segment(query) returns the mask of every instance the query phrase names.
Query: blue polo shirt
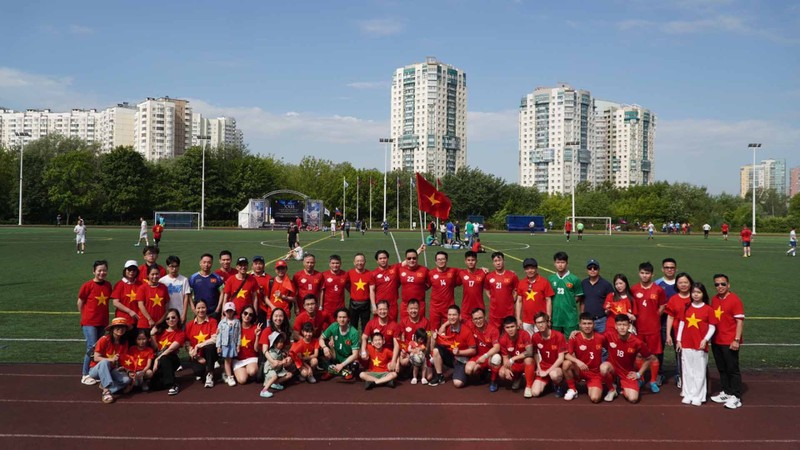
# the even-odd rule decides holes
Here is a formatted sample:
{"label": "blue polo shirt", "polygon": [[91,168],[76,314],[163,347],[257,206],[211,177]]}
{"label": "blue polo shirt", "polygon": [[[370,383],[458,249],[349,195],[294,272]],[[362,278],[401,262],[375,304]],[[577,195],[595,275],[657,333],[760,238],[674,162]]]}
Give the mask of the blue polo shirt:
{"label": "blue polo shirt", "polygon": [[609,281],[599,276],[597,283],[591,284],[588,277],[582,281],[582,286],[584,294],[584,311],[589,313],[594,317],[605,317],[605,312],[603,308],[603,305],[608,294],[613,292],[613,287]]}
{"label": "blue polo shirt", "polygon": [[198,272],[190,276],[189,283],[193,296],[194,301],[203,300],[206,302],[208,311],[214,313],[219,303],[220,292],[224,285],[222,277],[212,272],[209,276],[204,276]]}

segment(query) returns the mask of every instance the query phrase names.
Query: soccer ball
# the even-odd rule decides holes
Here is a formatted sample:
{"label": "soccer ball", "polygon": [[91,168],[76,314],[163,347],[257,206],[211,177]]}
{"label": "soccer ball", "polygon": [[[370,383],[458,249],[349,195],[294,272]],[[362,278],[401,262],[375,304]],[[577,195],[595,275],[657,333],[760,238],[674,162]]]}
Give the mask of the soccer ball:
{"label": "soccer ball", "polygon": [[424,364],[425,360],[424,356],[420,354],[413,354],[409,356],[409,357],[411,364],[416,367],[420,367]]}

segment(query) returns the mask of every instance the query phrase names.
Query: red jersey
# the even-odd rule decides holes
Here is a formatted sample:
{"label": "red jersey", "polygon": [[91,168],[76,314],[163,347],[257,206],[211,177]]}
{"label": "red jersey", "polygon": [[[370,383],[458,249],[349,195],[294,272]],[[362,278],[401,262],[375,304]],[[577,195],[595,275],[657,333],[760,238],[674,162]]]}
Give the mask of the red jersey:
{"label": "red jersey", "polygon": [[[713,297],[711,301],[711,306],[718,321],[716,331],[713,337],[713,343],[720,345],[729,345],[734,341],[736,330],[736,319],[744,320],[745,316],[742,302],[740,298],[732,292],[728,292],[724,299],[720,298],[718,294]],[[743,335],[740,338],[740,343],[744,342]]]}
{"label": "red jersey", "polygon": [[153,235],[154,239],[160,239],[164,228],[161,224],[157,224],[152,227]]}
{"label": "red jersey", "polygon": [[535,333],[531,339],[532,343],[537,350],[540,357],[541,362],[549,366],[555,363],[561,353],[565,353],[568,349],[568,345],[564,336],[561,332],[554,330],[550,330],[550,337],[546,340],[542,335],[542,333]]}
{"label": "red jersey", "polygon": [[227,294],[227,301],[235,303],[236,311],[237,318],[245,307],[253,305],[253,296],[258,294],[259,289],[259,285],[254,276],[246,275],[245,279],[241,280],[234,276],[225,281],[224,285],[223,294]]}
{"label": "red jersey", "polygon": [[430,286],[428,282],[428,274],[429,270],[425,267],[421,266],[417,266],[413,269],[405,267],[400,267],[400,284],[402,288],[401,296],[402,300],[402,307],[401,311],[405,314],[408,301],[412,299],[417,299],[420,303],[420,314],[424,316],[424,312],[426,301],[426,291]]}
{"label": "red jersey", "polygon": [[475,339],[469,327],[459,323],[457,330],[449,325],[445,327],[444,333],[437,334],[436,344],[449,348],[453,351],[461,349],[462,350],[476,347]]}
{"label": "red jersey", "polygon": [[402,340],[402,332],[400,326],[397,322],[393,322],[387,319],[387,324],[381,324],[379,318],[375,317],[369,321],[365,325],[363,334],[369,337],[376,332],[380,332],[384,337],[385,344],[383,348],[394,349],[394,339]]}
{"label": "red jersey", "polygon": [[389,265],[386,269],[379,267],[372,272],[375,285],[376,297],[376,301],[383,300],[388,300],[390,305],[398,300],[399,296],[398,289],[400,285],[399,272],[401,268],[400,264],[396,264],[392,265]]}
{"label": "red jersey", "polygon": [[264,300],[266,295],[268,295],[270,280],[273,278],[268,274],[265,273],[259,274],[252,273],[251,276],[256,282],[258,284],[257,297],[257,301],[258,309],[266,313],[269,309],[265,301]]}
{"label": "red jersey", "polygon": [[718,325],[718,320],[711,306],[704,304],[699,307],[691,305],[680,312],[683,325],[681,337],[681,347],[683,348],[708,351],[708,344],[701,348],[700,344],[707,334],[710,325]]}
{"label": "red jersey", "polygon": [[302,339],[293,343],[288,354],[293,360],[297,368],[302,367],[303,359],[309,359],[319,348],[319,339],[313,339],[309,342],[306,342]]}
{"label": "red jersey", "polygon": [[608,360],[612,365],[619,376],[624,377],[630,372],[637,371],[635,363],[638,353],[644,358],[648,358],[650,353],[646,345],[636,336],[629,333],[627,340],[623,340],[614,329],[605,333],[606,342],[605,347],[608,352]]}
{"label": "red jersey", "polygon": [[214,335],[217,331],[218,320],[211,318],[207,318],[207,320],[201,324],[196,323],[196,319],[189,322],[185,325],[185,334],[191,347],[194,347],[198,344],[203,343]]}
{"label": "red jersey", "polygon": [[627,296],[618,300],[614,300],[614,292],[608,294],[602,308],[607,311],[607,315],[606,330],[615,330],[615,317],[620,314],[627,314],[632,313],[632,307],[630,299]]}
{"label": "red jersey", "polygon": [[220,276],[223,280],[223,282],[226,282],[230,277],[235,276],[238,272],[235,268],[231,267],[226,271],[221,268],[216,270],[214,273]]}
{"label": "red jersey", "polygon": [[240,349],[236,359],[243,360],[250,358],[254,358],[258,356],[256,333],[257,326],[252,324],[249,328],[241,327],[241,334]]}
{"label": "red jersey", "polygon": [[455,288],[461,284],[459,276],[459,270],[455,268],[449,267],[442,271],[437,268],[428,271],[428,283],[431,287],[430,305],[431,309],[445,310],[450,306],[455,304]]}
{"label": "red jersey", "polygon": [[687,296],[685,299],[678,294],[674,294],[669,300],[664,311],[667,315],[674,318],[673,325],[673,330],[677,332],[682,314],[685,309],[691,302],[691,297]]}
{"label": "red jersey", "polygon": [[515,338],[511,338],[505,331],[499,338],[498,342],[500,346],[500,352],[502,356],[512,357],[520,355],[525,353],[527,348],[532,345],[531,337],[530,334],[519,328]]}
{"label": "red jersey", "polygon": [[[139,266],[139,274],[138,279],[144,283],[147,283],[148,279],[149,266],[147,264],[143,264]],[[154,266],[159,268],[159,279],[167,275],[166,269],[162,266],[157,264]]]}
{"label": "red jersey", "polygon": [[348,291],[350,292],[350,302],[361,302],[370,301],[370,286],[374,286],[374,280],[373,282],[372,272],[366,270],[360,274],[356,269],[352,269],[347,272],[349,283]]}
{"label": "red jersey", "polygon": [[486,309],[484,297],[484,279],[487,275],[483,270],[477,269],[472,273],[467,269],[461,269],[459,272],[460,283],[462,287],[462,294],[461,311],[463,320],[471,321],[471,313],[476,308]]}
{"label": "red jersey", "polygon": [[572,228],[572,224],[571,221],[567,221],[565,224],[565,231],[567,232],[571,232]]}
{"label": "red jersey", "polygon": [[[136,312],[137,316],[140,315],[138,304],[136,300],[136,291],[142,284],[141,280],[136,280],[132,283],[124,278],[116,283],[112,291],[111,298],[119,300],[124,306]],[[115,309],[115,317],[120,317],[124,318],[132,325],[136,325],[130,315],[120,309]]]}
{"label": "red jersey", "polygon": [[641,282],[631,287],[631,291],[633,295],[632,304],[633,313],[636,317],[636,327],[639,334],[660,334],[661,325],[659,308],[667,304],[666,294],[662,288],[653,282],[648,288],[642,287]]}
{"label": "red jersey", "polygon": [[401,318],[400,324],[401,336],[401,340],[404,346],[413,341],[414,334],[418,328],[422,328],[426,330],[429,336],[431,335],[430,325],[428,319],[420,316],[418,322],[412,322],[409,317]]}
{"label": "red jersey", "polygon": [[[295,295],[295,287],[289,278],[285,277],[280,282],[277,277],[273,279],[272,290],[268,295],[270,300],[274,306],[280,309],[283,309],[286,315],[287,321],[291,315],[291,304],[287,301],[279,297],[282,295],[292,297]],[[271,317],[272,309],[267,307],[267,317]]]}
{"label": "red jersey", "polygon": [[497,320],[489,322],[496,322],[508,316],[514,316],[514,292],[519,282],[517,275],[512,271],[504,269],[503,273],[491,272],[487,274],[484,280],[484,288],[489,291],[489,317]]}
{"label": "red jersey", "polygon": [[486,324],[482,330],[477,329],[473,324],[470,328],[477,346],[477,353],[475,356],[479,357],[487,353],[499,340],[499,330]]}
{"label": "red jersey", "polygon": [[605,342],[605,338],[603,334],[594,332],[590,339],[585,338],[582,333],[578,333],[568,341],[568,352],[572,354],[579,360],[583,362],[588,366],[590,371],[595,372],[599,372],[599,368],[602,361],[602,349]]}
{"label": "red jersey", "polygon": [[518,281],[516,292],[522,302],[522,321],[525,323],[533,324],[535,315],[541,312],[547,312],[547,306],[546,297],[552,298],[555,294],[548,280],[538,274],[532,283],[527,277]]}
{"label": "red jersey", "polygon": [[320,309],[332,314],[338,309],[345,307],[345,299],[344,294],[349,285],[349,280],[347,272],[341,270],[335,274],[329,270],[323,273],[323,284],[322,289],[324,294],[324,298],[320,305]]}
{"label": "red jersey", "polygon": [[155,357],[154,350],[148,345],[143,348],[139,348],[138,346],[129,347],[127,352],[125,355],[125,360],[123,365],[128,371],[135,372],[141,371],[146,369],[148,365]]}
{"label": "red jersey", "polygon": [[81,309],[81,326],[91,326],[104,327],[108,325],[109,321],[109,302],[112,295],[112,287],[111,283],[107,281],[97,282],[90,280],[82,285],[79,291],[78,298],[83,301],[83,305]]}
{"label": "red jersey", "polygon": [[301,332],[303,324],[310,322],[314,327],[313,338],[319,338],[321,334],[329,325],[333,323],[333,320],[330,314],[326,311],[316,311],[313,318],[310,317],[307,311],[303,310],[295,319],[293,325],[293,330],[302,336]]}
{"label": "red jersey", "polygon": [[752,232],[750,229],[743,229],[740,233],[740,235],[742,242],[747,242],[747,243],[751,242]]}
{"label": "red jersey", "polygon": [[[102,357],[111,359],[115,356],[119,356],[118,362],[120,366],[123,366],[125,359],[125,354],[128,348],[126,343],[122,339],[119,344],[114,344],[111,335],[104,335],[96,342],[94,352],[100,354]],[[90,367],[94,367],[98,364],[92,356],[90,363]]]}
{"label": "red jersey", "polygon": [[[156,323],[166,314],[166,306],[169,299],[169,295],[167,287],[163,284],[159,283],[154,287],[150,286],[149,283],[143,283],[138,289],[136,295],[137,302],[142,302],[151,319]],[[140,313],[137,328],[149,328],[150,326],[146,317]]]}
{"label": "red jersey", "polygon": [[385,346],[378,350],[370,344],[367,347],[367,351],[369,358],[368,367],[367,372],[388,372],[388,364],[392,361],[393,353],[390,349]]}
{"label": "red jersey", "polygon": [[155,336],[159,351],[164,350],[169,347],[173,343],[178,343],[179,347],[184,345],[186,340],[185,333],[181,330],[172,330],[166,329]]}
{"label": "red jersey", "polygon": [[722,233],[727,234],[729,230],[729,226],[727,223],[723,223],[721,227],[721,229]]}
{"label": "red jersey", "polygon": [[323,282],[323,274],[320,272],[315,270],[309,275],[305,270],[301,270],[295,273],[292,280],[297,289],[297,294],[298,302],[302,303],[303,300],[307,294],[312,294],[319,300]]}

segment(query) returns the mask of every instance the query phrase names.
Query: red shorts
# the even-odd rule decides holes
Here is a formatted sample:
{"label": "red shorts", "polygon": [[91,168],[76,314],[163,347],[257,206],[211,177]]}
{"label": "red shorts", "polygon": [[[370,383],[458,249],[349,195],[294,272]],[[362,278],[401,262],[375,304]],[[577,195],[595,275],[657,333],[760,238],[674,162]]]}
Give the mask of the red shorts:
{"label": "red shorts", "polygon": [[656,333],[654,334],[639,334],[638,336],[644,343],[651,354],[658,355],[663,353],[663,345],[660,333]]}
{"label": "red shorts", "polygon": [[602,379],[600,374],[599,369],[595,371],[580,371],[578,378],[580,380],[585,380],[586,382],[587,388],[597,388],[602,389]]}
{"label": "red shorts", "polygon": [[638,380],[634,379],[631,379],[626,376],[619,375],[620,385],[623,389],[630,389],[639,392],[639,387]]}
{"label": "red shorts", "polygon": [[430,309],[430,314],[429,321],[431,329],[438,330],[441,325],[447,318],[447,306],[443,309],[432,307]]}
{"label": "red shorts", "polygon": [[485,361],[481,362],[478,360],[484,355],[477,355],[470,358],[469,362],[472,362],[478,365],[478,369],[480,370],[484,370],[489,368],[489,358],[486,358]]}
{"label": "red shorts", "polygon": [[[549,370],[552,365],[552,364],[545,362],[540,362],[539,366],[541,370],[545,371]],[[542,377],[537,374],[535,378],[535,381],[540,381],[546,383],[550,381],[550,377]]]}
{"label": "red shorts", "polygon": [[516,377],[521,375],[524,374],[524,370],[525,366],[524,362],[516,362],[512,364],[511,369],[510,369],[514,376]]}

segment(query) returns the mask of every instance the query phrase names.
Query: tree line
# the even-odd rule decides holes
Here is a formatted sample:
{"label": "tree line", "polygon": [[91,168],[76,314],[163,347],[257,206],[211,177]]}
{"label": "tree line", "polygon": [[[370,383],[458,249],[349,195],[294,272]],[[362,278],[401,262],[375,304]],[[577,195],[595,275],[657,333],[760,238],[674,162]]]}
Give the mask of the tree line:
{"label": "tree line", "polygon": [[[24,149],[23,192],[23,217],[26,224],[53,224],[58,213],[71,225],[79,214],[92,224],[136,224],[140,216],[151,218],[155,210],[200,211],[203,149],[190,147],[183,156],[151,163],[130,147],[119,147],[103,154],[97,144],[59,135],[50,135],[27,144]],[[236,226],[238,214],[250,198],[258,198],[275,189],[291,189],[323,201],[330,211],[343,207],[344,179],[347,183],[347,219],[370,220],[370,185],[372,189],[372,224],[378,228],[383,217],[383,172],[377,169],[357,169],[348,162],[336,162],[306,156],[297,164],[288,163],[272,155],[254,155],[246,147],[223,146],[206,150],[206,226]],[[728,194],[710,195],[705,187],[682,183],[657,182],[651,185],[618,189],[608,182],[594,187],[585,182],[576,187],[576,215],[610,217],[614,223],[636,224],[652,221],[659,229],[662,223],[673,221],[692,223],[697,230],[706,222],[717,228],[723,221],[736,226],[751,222],[752,192],[744,198]],[[506,215],[540,215],[559,228],[571,213],[571,195],[541,193],[535,188],[521,186],[475,168],[466,167],[437,181],[430,178],[453,202],[451,218],[464,222],[468,215],[482,215],[490,229],[504,229]],[[773,190],[756,190],[756,202],[759,231],[784,232],[800,218],[800,194],[791,199]],[[387,174],[387,219],[396,228],[398,205],[401,229],[409,227],[409,219],[418,222],[415,193],[411,185],[412,172],[394,171]],[[0,223],[17,223],[20,148],[0,148]]]}

